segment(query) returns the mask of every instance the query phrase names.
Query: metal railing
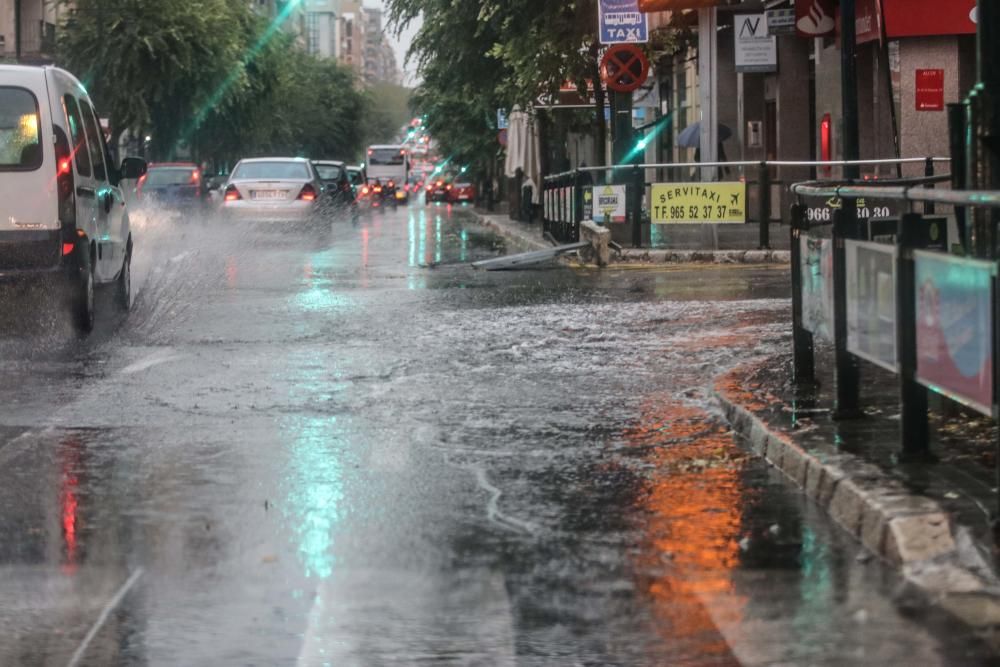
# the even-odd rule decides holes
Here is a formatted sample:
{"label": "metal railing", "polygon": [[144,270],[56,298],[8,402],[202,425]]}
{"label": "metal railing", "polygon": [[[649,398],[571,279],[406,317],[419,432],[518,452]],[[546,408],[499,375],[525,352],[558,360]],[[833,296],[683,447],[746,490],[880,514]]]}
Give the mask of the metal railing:
{"label": "metal railing", "polygon": [[[917,183],[882,187],[849,183],[834,184],[798,183],[790,188],[799,201],[791,207],[791,259],[794,379],[800,387],[815,384],[815,338],[825,338],[834,345],[835,419],[862,417],[860,364],[870,362],[897,375],[900,401],[900,461],[935,461],[929,446],[929,392],[937,393],[997,420],[1000,379],[1000,317],[998,313],[998,259],[967,259],[972,242],[964,228],[966,214],[977,208],[1000,209],[1000,191],[939,190]],[[899,202],[908,209],[894,220],[861,220],[857,214],[857,201],[866,198]],[[840,198],[845,204],[833,215],[831,234],[826,238],[825,222],[809,221],[806,198]],[[957,238],[948,238],[949,217],[933,215],[936,204],[954,206]],[[1000,479],[1000,455],[996,472]]]}
{"label": "metal railing", "polygon": [[[756,205],[752,221],[750,208],[744,201],[745,223],[756,222],[759,228],[757,242],[760,249],[769,249],[771,245],[771,224],[783,222],[780,215],[775,219],[772,214],[772,186],[785,184],[773,176],[772,171],[778,168],[797,168],[829,171],[849,166],[895,167],[898,175],[904,165],[923,165],[925,178],[935,178],[934,182],[948,180],[945,176],[935,177],[935,165],[951,162],[947,157],[919,157],[915,158],[845,161],[792,161],[786,160],[764,161],[657,163],[580,168],[544,177],[543,184],[543,230],[559,242],[576,242],[579,238],[579,225],[585,216],[584,189],[596,185],[612,185],[625,186],[626,211],[625,222],[631,229],[632,247],[644,247],[644,231],[655,225],[650,214],[651,190],[654,185],[697,183],[742,183],[756,191]],[[684,174],[693,170],[700,174],[707,170],[733,169],[739,176],[732,181],[706,181],[684,180]],[[659,170],[660,180],[647,180],[648,170]],[[664,173],[681,177],[677,180],[661,180]],[[596,173],[602,175],[600,184],[595,177]]]}

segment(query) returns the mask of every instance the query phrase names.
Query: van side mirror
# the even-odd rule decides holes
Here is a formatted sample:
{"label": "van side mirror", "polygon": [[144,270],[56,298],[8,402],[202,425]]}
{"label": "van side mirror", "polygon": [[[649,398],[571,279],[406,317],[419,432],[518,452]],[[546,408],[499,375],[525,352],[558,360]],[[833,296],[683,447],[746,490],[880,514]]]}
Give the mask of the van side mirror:
{"label": "van side mirror", "polygon": [[120,170],[120,175],[121,179],[130,180],[135,180],[140,178],[147,173],[147,162],[141,158],[133,157],[127,157],[123,159]]}

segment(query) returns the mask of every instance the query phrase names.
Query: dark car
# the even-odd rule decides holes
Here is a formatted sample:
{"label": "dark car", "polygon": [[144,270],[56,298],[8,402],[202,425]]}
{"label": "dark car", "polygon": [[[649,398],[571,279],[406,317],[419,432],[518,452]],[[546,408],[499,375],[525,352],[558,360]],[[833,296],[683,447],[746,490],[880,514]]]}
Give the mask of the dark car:
{"label": "dark car", "polygon": [[178,162],[176,163],[158,163],[150,165],[147,172],[138,182],[136,189],[137,199],[145,204],[155,204],[169,208],[201,208],[205,202],[207,191],[203,182],[201,170],[196,164]]}
{"label": "dark car", "polygon": [[330,206],[336,209],[341,209],[355,205],[355,196],[346,164],[338,161],[314,161],[313,165],[324,187],[323,198],[324,206]]}
{"label": "dark car", "polygon": [[449,194],[452,187],[451,183],[441,178],[428,181],[426,188],[426,199],[428,203],[435,202],[449,202]]}

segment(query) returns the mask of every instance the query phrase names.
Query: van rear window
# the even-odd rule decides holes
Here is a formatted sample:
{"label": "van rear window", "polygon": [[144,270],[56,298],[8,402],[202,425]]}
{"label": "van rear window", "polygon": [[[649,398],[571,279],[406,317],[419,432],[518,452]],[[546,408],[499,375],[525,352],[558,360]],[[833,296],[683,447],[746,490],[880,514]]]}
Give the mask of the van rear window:
{"label": "van rear window", "polygon": [[38,169],[44,160],[40,138],[40,120],[37,100],[31,92],[22,88],[0,86],[0,171],[28,171]]}

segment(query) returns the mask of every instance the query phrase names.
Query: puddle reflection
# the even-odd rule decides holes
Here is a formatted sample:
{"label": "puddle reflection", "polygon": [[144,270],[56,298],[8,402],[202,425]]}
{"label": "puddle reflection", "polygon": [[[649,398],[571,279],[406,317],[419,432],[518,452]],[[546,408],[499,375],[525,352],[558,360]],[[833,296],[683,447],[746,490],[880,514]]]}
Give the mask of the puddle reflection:
{"label": "puddle reflection", "polygon": [[678,655],[691,660],[714,660],[713,664],[737,664],[704,603],[704,597],[724,593],[728,595],[730,622],[740,622],[747,599],[734,593],[732,574],[739,564],[741,507],[746,490],[740,487],[740,473],[745,457],[726,430],[712,421],[700,410],[679,403],[669,393],[651,396],[644,404],[641,421],[626,434],[631,445],[650,449],[649,459],[655,471],[641,505],[648,516],[646,538],[640,563],[642,571],[659,573],[644,585],[652,601],[660,635],[671,644],[678,644]]}

